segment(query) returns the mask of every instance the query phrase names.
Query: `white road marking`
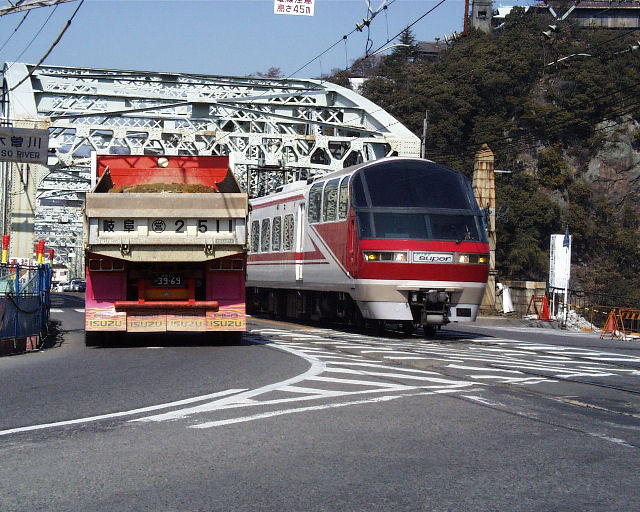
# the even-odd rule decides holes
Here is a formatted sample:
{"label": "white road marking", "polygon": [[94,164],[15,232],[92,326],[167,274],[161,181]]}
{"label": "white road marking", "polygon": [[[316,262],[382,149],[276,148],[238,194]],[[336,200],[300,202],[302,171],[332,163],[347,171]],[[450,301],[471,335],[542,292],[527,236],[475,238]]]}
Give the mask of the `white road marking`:
{"label": "white road marking", "polygon": [[427,374],[436,375],[441,375],[434,372],[424,372],[424,375],[416,375],[374,371],[362,372],[361,370],[357,370],[346,368],[327,368],[326,372],[346,374],[352,374],[368,376],[415,380],[422,380],[434,382],[436,381],[441,382],[448,382],[455,383],[459,382],[458,380],[454,381],[444,381],[438,377],[427,376]]}
{"label": "white road marking", "polygon": [[74,308],[74,311],[81,313],[85,313],[85,308]]}
{"label": "white road marking", "polygon": [[628,443],[624,440],[623,439],[615,438],[610,437],[603,434],[595,433],[589,433],[591,436],[611,442],[622,446],[629,447],[633,448],[634,446]]}
{"label": "white road marking", "polygon": [[311,366],[307,371],[292,378],[279,382],[251,390],[245,391],[234,396],[225,398],[194,407],[157,415],[131,420],[135,422],[156,421],[158,422],[163,421],[179,419],[193,414],[213,411],[229,405],[238,403],[248,398],[251,398],[271,391],[275,391],[284,386],[292,385],[320,374],[325,370],[326,364],[320,360],[314,357],[282,345],[277,345],[278,349],[294,354],[306,360]]}
{"label": "white road marking", "polygon": [[50,308],[50,313],[62,313],[63,311],[63,309],[57,308]]}
{"label": "white road marking", "polygon": [[319,381],[317,382],[333,383],[357,386],[360,385],[370,386],[375,388],[398,389],[415,389],[415,386],[408,386],[399,384],[353,379],[342,379],[330,377],[315,376],[310,378],[307,380]]}
{"label": "white road marking", "polygon": [[353,401],[328,404],[280,410],[241,417],[207,422],[190,426],[189,428],[200,429],[206,429],[221,426],[229,425],[237,423],[253,421],[278,416],[303,412],[316,411],[327,409],[380,402],[384,402],[408,397],[451,393],[459,390],[456,389],[443,389],[439,390],[433,390],[416,393],[407,393],[385,396]]}
{"label": "white road marking", "polygon": [[245,391],[245,389],[231,389],[211,394],[194,397],[173,402],[125,411],[63,421],[14,428],[0,431],[0,436],[11,434],[45,429],[49,428],[88,423],[106,419],[114,418],[132,415],[189,404]]}
{"label": "white road marking", "polygon": [[362,350],[361,352],[362,354],[375,353],[392,353],[407,354],[406,350],[404,351],[394,350],[390,348],[377,348],[379,349]]}
{"label": "white road marking", "polygon": [[[461,365],[454,364],[450,364],[446,366],[449,368],[468,370],[485,371],[488,369],[485,367],[480,367]],[[522,372],[516,370],[500,369],[496,368],[495,370],[502,372],[522,374]]]}
{"label": "white road marking", "polygon": [[478,396],[474,395],[460,395],[463,397],[475,402],[490,406],[495,407],[503,406],[504,405],[496,402],[493,402],[483,397]]}

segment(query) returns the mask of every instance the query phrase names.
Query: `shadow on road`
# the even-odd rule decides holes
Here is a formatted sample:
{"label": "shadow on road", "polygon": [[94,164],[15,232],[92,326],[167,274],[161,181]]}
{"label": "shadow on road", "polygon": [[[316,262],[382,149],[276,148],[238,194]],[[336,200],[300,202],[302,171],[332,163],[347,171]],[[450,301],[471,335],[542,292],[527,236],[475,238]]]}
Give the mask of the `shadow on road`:
{"label": "shadow on road", "polygon": [[[167,332],[165,333],[90,333],[88,346],[97,349],[105,348],[176,347],[221,346],[246,346],[262,344],[261,340],[254,336],[250,339],[240,332],[212,333],[195,333]],[[265,344],[269,340],[264,340]]]}
{"label": "shadow on road", "polygon": [[64,342],[64,334],[68,331],[63,331],[59,328],[61,327],[61,322],[57,320],[50,320],[47,335],[42,339],[41,349],[48,349],[57,347],[61,346]]}
{"label": "shadow on road", "polygon": [[[466,332],[463,325],[453,323],[437,331],[435,335],[431,336],[425,336],[422,327],[418,327],[411,333],[406,333],[403,329],[402,323],[387,322],[383,329],[380,325],[357,327],[341,323],[324,322],[320,321],[300,319],[277,319],[277,322],[288,323],[292,326],[299,325],[312,328],[329,329],[339,332],[353,334],[360,334],[384,339],[395,340],[424,340],[436,343],[442,343],[463,342],[470,338],[494,338],[492,335],[475,332]],[[264,314],[251,314],[254,319],[268,322],[273,322],[274,318]]]}

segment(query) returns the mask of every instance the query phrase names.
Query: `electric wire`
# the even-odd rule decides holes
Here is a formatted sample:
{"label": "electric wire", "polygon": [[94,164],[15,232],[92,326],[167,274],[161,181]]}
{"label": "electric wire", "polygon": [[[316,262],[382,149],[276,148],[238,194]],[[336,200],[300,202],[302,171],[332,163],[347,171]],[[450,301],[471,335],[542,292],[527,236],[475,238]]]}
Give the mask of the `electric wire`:
{"label": "electric wire", "polygon": [[11,34],[4,42],[0,47],[0,53],[15,34],[26,19],[29,14],[32,11],[27,11],[22,18],[14,30]]}
{"label": "electric wire", "polygon": [[372,13],[370,18],[363,20],[363,24],[360,29],[358,24],[348,33],[344,35],[337,41],[320,53],[308,61],[293,72],[288,75],[286,79],[289,79],[307,67],[315,61],[323,56],[337,46],[341,41],[345,40],[356,32],[362,31],[362,29],[366,24],[367,28],[380,11],[383,6],[385,10],[397,0],[390,0],[389,2],[385,2],[380,8]]}
{"label": "electric wire", "polygon": [[[34,65],[23,79],[22,79],[9,90],[9,92],[13,91],[29,78],[39,67],[49,55],[60,41],[67,29],[68,29],[79,10],[82,6],[85,0],[80,0],[80,2],[67,22],[65,26],[56,39],[44,55],[35,66]],[[57,9],[57,3],[56,6]]]}
{"label": "electric wire", "polygon": [[29,49],[36,39],[40,34],[48,23],[57,9],[58,5],[57,3],[47,17],[44,22],[36,33],[31,40],[21,52],[13,62],[11,62],[7,68],[7,72],[12,67],[15,62],[19,62],[24,53]]}

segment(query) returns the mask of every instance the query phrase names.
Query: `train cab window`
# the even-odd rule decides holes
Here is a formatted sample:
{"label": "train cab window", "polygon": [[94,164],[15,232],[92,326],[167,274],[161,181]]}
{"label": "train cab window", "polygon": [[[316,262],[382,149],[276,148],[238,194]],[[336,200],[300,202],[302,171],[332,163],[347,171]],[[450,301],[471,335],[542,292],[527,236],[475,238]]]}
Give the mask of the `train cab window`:
{"label": "train cab window", "polygon": [[353,187],[354,201],[358,206],[383,207],[418,207],[456,209],[476,209],[475,200],[467,185],[463,176],[455,171],[439,164],[417,160],[409,162],[403,161],[391,162],[384,166],[375,166],[367,167],[356,173],[356,178],[362,175],[368,197],[363,201],[358,197],[357,187],[361,180],[355,179]]}
{"label": "train cab window", "polygon": [[442,240],[453,239],[457,242],[468,241],[486,241],[482,235],[483,231],[479,230],[476,221],[476,217],[469,215],[429,215],[429,228],[431,232],[431,238],[437,240]]}
{"label": "train cab window", "polygon": [[320,182],[322,183],[317,183],[312,186],[309,192],[308,219],[310,223],[315,223],[320,222],[321,218],[322,193],[324,182]]}
{"label": "train cab window", "polygon": [[278,216],[273,219],[272,228],[272,251],[280,251],[281,241],[281,223],[282,225],[281,217]]}
{"label": "train cab window", "polygon": [[336,220],[337,200],[339,179],[333,179],[326,183],[324,188],[323,207],[323,214],[322,218],[323,222],[330,222]]}
{"label": "train cab window", "polygon": [[263,219],[261,224],[260,243],[260,252],[268,252],[270,249],[270,219]]}
{"label": "train cab window", "polygon": [[259,225],[259,221],[256,220],[252,222],[251,228],[250,249],[251,252],[258,252],[259,242],[260,229]]}
{"label": "train cab window", "polygon": [[284,216],[283,235],[283,250],[288,251],[292,250],[293,246],[294,234],[294,219],[293,214],[288,214]]}
{"label": "train cab window", "polygon": [[338,219],[346,219],[348,212],[348,195],[349,175],[348,177],[343,178],[339,188],[338,211]]}
{"label": "train cab window", "polygon": [[477,217],[472,215],[450,215],[399,213],[385,213],[359,212],[357,216],[359,235],[362,239],[391,239],[414,240],[435,240],[460,242],[464,241],[487,242],[483,231],[478,229]]}

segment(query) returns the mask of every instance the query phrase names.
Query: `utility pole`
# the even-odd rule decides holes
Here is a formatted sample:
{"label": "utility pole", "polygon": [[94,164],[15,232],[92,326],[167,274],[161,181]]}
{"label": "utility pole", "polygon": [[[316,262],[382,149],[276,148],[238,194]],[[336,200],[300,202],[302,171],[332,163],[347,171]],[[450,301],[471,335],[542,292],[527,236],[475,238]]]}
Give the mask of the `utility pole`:
{"label": "utility pole", "polygon": [[423,121],[423,126],[421,154],[421,158],[425,160],[426,154],[426,137],[428,122],[428,110],[426,110],[425,113],[425,117]]}

